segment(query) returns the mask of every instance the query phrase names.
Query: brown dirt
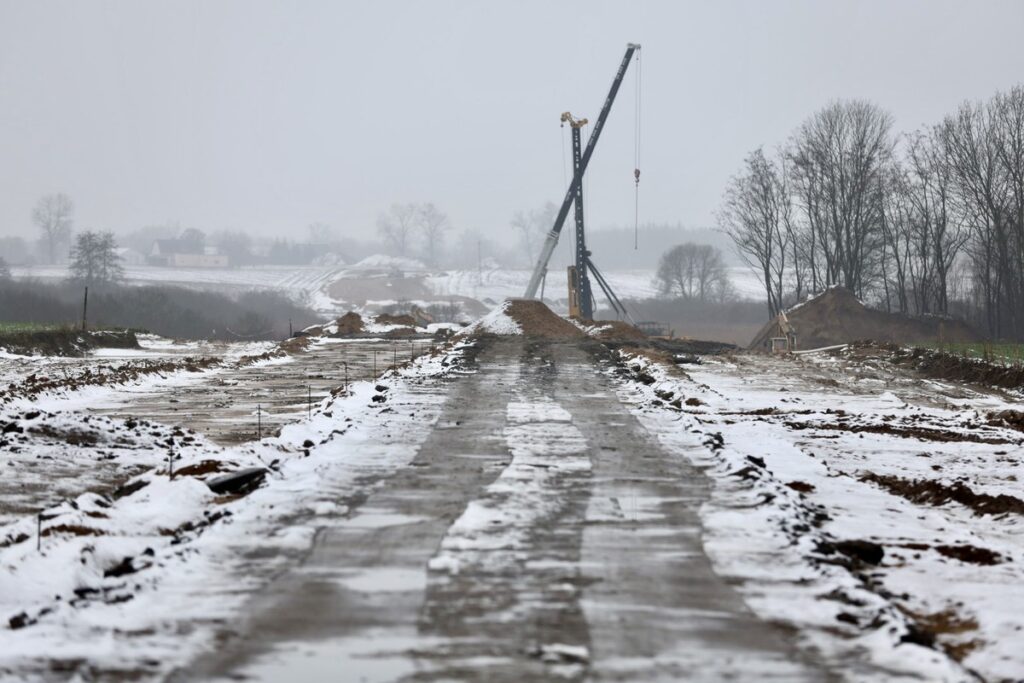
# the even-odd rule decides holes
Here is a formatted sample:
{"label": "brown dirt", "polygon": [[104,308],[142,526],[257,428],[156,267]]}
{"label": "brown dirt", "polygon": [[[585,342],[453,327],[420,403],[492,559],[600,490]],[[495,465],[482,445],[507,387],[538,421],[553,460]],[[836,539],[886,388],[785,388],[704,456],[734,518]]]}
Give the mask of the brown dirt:
{"label": "brown dirt", "polygon": [[93,348],[113,348],[136,349],[140,348],[135,332],[131,330],[116,331],[110,330],[83,331],[69,327],[61,329],[29,332],[0,333],[0,347],[12,353],[23,355],[38,355],[80,357]]}
{"label": "brown dirt", "polygon": [[312,337],[306,336],[301,337],[293,337],[282,342],[277,346],[280,350],[290,354],[300,353],[306,350],[311,344]]}
{"label": "brown dirt", "polygon": [[396,325],[401,325],[409,327],[416,327],[416,320],[410,314],[404,314],[392,315],[383,313],[376,316],[375,322],[379,324]]}
{"label": "brown dirt", "polygon": [[214,473],[218,473],[227,471],[224,467],[222,461],[212,460],[204,460],[199,463],[183,467],[174,471],[174,476],[191,476],[196,477]]}
{"label": "brown dirt", "polygon": [[576,339],[584,337],[584,333],[571,323],[552,312],[546,305],[537,300],[519,299],[511,299],[505,313],[518,323],[522,329],[524,336],[544,339],[559,340]]}
{"label": "brown dirt", "polygon": [[908,499],[912,502],[939,506],[951,501],[964,505],[979,515],[989,514],[996,515],[1011,513],[1024,515],[1024,500],[1003,494],[996,496],[976,493],[964,484],[959,482],[949,485],[930,480],[910,480],[894,476],[869,473],[861,477],[861,481],[876,483],[892,493]]}
{"label": "brown dirt", "polygon": [[[810,349],[867,340],[905,344],[929,341],[960,342],[978,341],[981,337],[963,321],[933,317],[916,318],[867,308],[850,291],[840,287],[833,287],[811,300],[787,312],[787,317],[795,332],[797,349]],[[774,319],[755,336],[749,347],[754,350],[764,350],[766,338],[776,336]]]}
{"label": "brown dirt", "polygon": [[70,534],[76,536],[97,536],[106,535],[103,531],[89,527],[79,525],[62,524],[44,528],[41,535],[45,537],[51,536],[57,534]]}
{"label": "brown dirt", "polygon": [[999,445],[1013,443],[1007,439],[994,436],[984,436],[968,432],[957,432],[913,425],[875,424],[847,424],[843,422],[826,423],[822,422],[815,422],[787,421],[784,425],[795,430],[814,429],[844,431],[852,433],[869,433],[890,435],[906,438],[917,438],[923,440],[941,442],[966,442]]}
{"label": "brown dirt", "polygon": [[950,641],[950,636],[957,636],[978,630],[978,623],[973,617],[961,618],[951,607],[939,612],[928,614],[918,613],[905,610],[914,621],[918,630],[934,643],[938,643],[949,656],[956,661],[961,661],[975,649],[983,644],[979,639]]}
{"label": "brown dirt", "polygon": [[990,412],[987,417],[989,426],[1007,427],[1024,432],[1024,411],[1007,409],[996,412]]}
{"label": "brown dirt", "polygon": [[997,552],[968,544],[962,545],[941,545],[934,547],[938,552],[944,556],[956,559],[962,562],[988,566],[1001,563],[1006,560]]}
{"label": "brown dirt", "polygon": [[643,341],[647,339],[647,335],[634,326],[622,321],[595,321],[586,324],[600,330],[595,337],[603,341]]}
{"label": "brown dirt", "polygon": [[61,389],[75,390],[88,386],[116,385],[129,382],[150,374],[163,374],[181,370],[196,372],[222,364],[219,359],[208,357],[186,357],[176,361],[156,361],[142,360],[121,366],[101,365],[94,367],[87,367],[77,374],[69,376],[47,376],[36,373],[29,376],[17,383],[12,383],[5,389],[0,389],[0,403],[6,403],[16,398],[33,398],[41,394]]}
{"label": "brown dirt", "polygon": [[351,311],[336,320],[338,329],[337,336],[344,336],[362,333],[364,329],[364,324],[361,316],[357,313]]}

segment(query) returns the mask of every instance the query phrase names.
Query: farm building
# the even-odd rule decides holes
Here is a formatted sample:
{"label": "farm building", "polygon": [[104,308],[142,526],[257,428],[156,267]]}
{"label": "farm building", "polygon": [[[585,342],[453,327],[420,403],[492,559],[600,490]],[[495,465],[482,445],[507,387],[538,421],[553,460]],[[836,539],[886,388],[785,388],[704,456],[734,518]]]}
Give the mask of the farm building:
{"label": "farm building", "polygon": [[221,268],[229,266],[229,260],[227,256],[221,253],[214,247],[202,247],[196,248],[190,243],[184,240],[176,239],[159,239],[154,241],[148,260],[153,265],[181,267],[208,268]]}

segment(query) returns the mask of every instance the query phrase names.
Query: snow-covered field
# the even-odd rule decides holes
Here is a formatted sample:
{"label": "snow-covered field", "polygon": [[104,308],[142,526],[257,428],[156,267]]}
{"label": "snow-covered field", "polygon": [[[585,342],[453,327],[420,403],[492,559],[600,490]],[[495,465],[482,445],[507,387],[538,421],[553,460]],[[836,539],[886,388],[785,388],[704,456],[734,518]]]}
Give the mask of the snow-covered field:
{"label": "snow-covered field", "polygon": [[[497,302],[507,298],[522,297],[532,272],[524,270],[494,269],[481,271],[469,270],[456,270],[430,274],[426,278],[427,285],[438,295],[459,295]],[[601,272],[620,298],[646,299],[659,296],[654,270],[611,270]],[[763,287],[749,269],[744,267],[731,267],[728,272],[739,296],[746,298],[758,298],[763,295]],[[566,277],[564,271],[550,271],[545,290],[545,298],[562,299],[566,298]]]}
{"label": "snow-covered field", "polygon": [[[356,381],[318,401],[311,419],[296,418],[276,436],[222,448],[191,429],[138,420],[95,416],[82,407],[101,392],[117,392],[117,386],[65,392],[46,401],[17,399],[0,409],[5,456],[0,461],[7,482],[30,484],[37,497],[18,506],[23,513],[0,516],[0,611],[5,623],[0,651],[0,680],[160,676],[210,646],[219,623],[233,615],[252,590],[307,548],[322,515],[338,512],[339,490],[367,472],[402,465],[413,453],[389,445],[383,430],[407,437],[410,430],[427,430],[439,400],[436,392],[410,390],[410,386],[455,372],[455,357],[421,355],[416,361],[372,382]],[[248,497],[214,492],[208,485],[218,474],[257,468],[265,485]],[[62,489],[39,486],[40,479],[67,479]],[[175,396],[174,383],[163,377],[146,381],[165,381],[168,396]],[[388,390],[389,407],[371,398]]]}
{"label": "snow-covered field", "polygon": [[[125,280],[129,285],[163,284],[231,292],[252,289],[269,289],[279,291],[329,318],[359,306],[350,301],[333,300],[327,291],[331,283],[347,278],[360,280],[364,288],[367,279],[380,278],[382,283],[389,274],[401,272],[405,279],[420,280],[425,286],[424,296],[431,291],[441,303],[452,297],[468,297],[489,304],[523,295],[531,273],[527,269],[431,270],[418,261],[382,256],[373,256],[351,266],[261,266],[230,268],[187,268],[144,266],[125,266]],[[641,299],[658,296],[653,270],[612,270],[603,273],[619,297]],[[746,267],[731,267],[729,275],[739,297],[759,299],[764,293],[755,275]],[[69,273],[66,266],[12,267],[13,276],[53,281],[67,278]],[[545,287],[545,298],[557,301],[566,299],[566,277],[563,270],[550,271]],[[366,298],[396,303],[383,284],[379,292]]]}
{"label": "snow-covered field", "polygon": [[[715,482],[713,497],[702,509],[706,547],[718,571],[738,583],[749,605],[763,618],[793,626],[804,646],[829,661],[842,663],[850,680],[890,680],[919,677],[931,681],[1020,680],[1024,667],[1024,649],[1020,648],[1024,609],[1024,511],[1019,482],[1024,479],[1024,435],[989,417],[994,411],[1024,409],[1023,398],[906,376],[881,363],[840,354],[793,358],[739,357],[685,366],[686,377],[638,356],[627,361],[656,380],[652,385],[624,391],[641,420],[665,442],[690,453],[701,443],[698,460]],[[650,405],[670,400],[685,401],[675,410]]]}

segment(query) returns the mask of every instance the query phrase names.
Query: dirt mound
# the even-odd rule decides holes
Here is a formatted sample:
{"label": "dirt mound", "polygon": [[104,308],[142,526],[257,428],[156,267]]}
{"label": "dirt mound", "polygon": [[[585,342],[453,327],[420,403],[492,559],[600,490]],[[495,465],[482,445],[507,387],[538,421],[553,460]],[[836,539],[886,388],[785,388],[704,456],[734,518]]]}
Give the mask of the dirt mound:
{"label": "dirt mound", "polygon": [[622,321],[594,321],[593,326],[594,331],[592,335],[601,340],[616,341],[641,341],[647,339],[647,335],[634,326]]}
{"label": "dirt mound", "polygon": [[[888,360],[897,365],[911,368],[923,375],[931,378],[975,383],[1012,389],[1024,388],[1024,366],[1006,366],[989,363],[979,360],[919,347],[910,349],[882,346],[884,350],[891,351]],[[865,344],[856,348],[871,348],[872,345]],[[1008,422],[1015,422],[1011,417]]]}
{"label": "dirt mound", "polygon": [[377,315],[374,321],[376,324],[387,325],[400,325],[410,327],[416,327],[416,321],[411,315],[407,314],[391,315],[384,313]]}
{"label": "dirt mound", "polygon": [[880,475],[869,473],[860,477],[861,480],[878,484],[893,494],[901,496],[915,503],[940,506],[952,501],[968,507],[977,515],[1024,514],[1024,500],[1004,494],[994,495],[977,493],[961,482],[951,484],[930,480],[912,480],[890,475]]}
{"label": "dirt mound", "polygon": [[82,331],[69,328],[61,329],[6,333],[0,335],[0,348],[14,354],[77,357],[84,356],[90,349],[99,348],[140,349],[135,332],[131,330],[116,331],[110,330]]}
{"label": "dirt mound", "polygon": [[[785,316],[796,335],[796,349],[812,349],[867,340],[903,344],[933,341],[954,342],[978,341],[981,337],[964,322],[952,319],[933,317],[912,317],[868,308],[847,289],[833,286],[820,295],[787,311]],[[787,335],[780,330],[780,321],[776,319],[769,322],[755,337],[749,346],[750,350],[764,350],[770,347],[770,339]]]}
{"label": "dirt mound", "polygon": [[364,324],[361,316],[357,313],[351,311],[336,320],[337,330],[335,334],[338,336],[344,336],[362,333],[364,329]]}
{"label": "dirt mound", "polygon": [[509,301],[504,313],[521,327],[523,336],[547,339],[574,339],[584,337],[584,333],[573,324],[552,312],[542,301],[524,299],[513,299]]}

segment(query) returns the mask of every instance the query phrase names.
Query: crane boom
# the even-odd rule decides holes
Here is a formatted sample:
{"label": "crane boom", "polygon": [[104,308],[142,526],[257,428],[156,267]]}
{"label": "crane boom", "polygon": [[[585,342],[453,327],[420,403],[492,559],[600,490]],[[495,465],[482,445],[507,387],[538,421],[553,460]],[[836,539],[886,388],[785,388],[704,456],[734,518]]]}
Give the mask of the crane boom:
{"label": "crane boom", "polygon": [[567,189],[566,194],[552,229],[548,234],[526,290],[524,297],[531,299],[535,298],[559,238],[560,233],[576,194],[576,189],[586,169],[634,52],[641,47],[637,44],[631,43],[627,45],[625,54],[611,86],[610,90],[589,138],[578,167],[575,171],[573,180]]}

